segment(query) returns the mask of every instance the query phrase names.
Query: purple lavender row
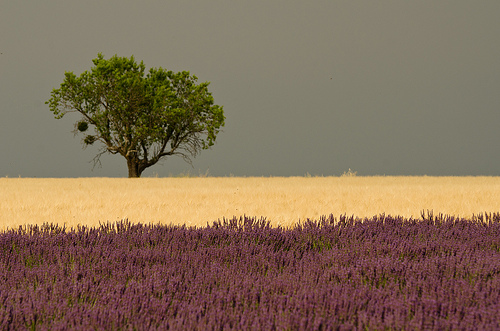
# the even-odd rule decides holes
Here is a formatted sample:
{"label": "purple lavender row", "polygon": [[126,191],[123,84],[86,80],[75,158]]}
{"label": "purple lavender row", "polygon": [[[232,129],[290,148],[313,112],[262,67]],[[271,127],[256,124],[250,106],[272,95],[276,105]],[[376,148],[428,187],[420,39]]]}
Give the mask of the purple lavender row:
{"label": "purple lavender row", "polygon": [[203,330],[257,329],[275,330],[430,329],[499,329],[500,323],[500,213],[480,215],[465,219],[428,213],[420,220],[381,215],[367,220],[343,216],[337,220],[331,215],[316,221],[309,220],[291,229],[273,228],[266,219],[244,218],[218,221],[203,228],[177,226],[132,224],[127,221],[103,224],[98,228],[81,227],[70,229],[49,224],[25,227],[0,233],[0,330],[30,329],[35,330],[142,329]]}

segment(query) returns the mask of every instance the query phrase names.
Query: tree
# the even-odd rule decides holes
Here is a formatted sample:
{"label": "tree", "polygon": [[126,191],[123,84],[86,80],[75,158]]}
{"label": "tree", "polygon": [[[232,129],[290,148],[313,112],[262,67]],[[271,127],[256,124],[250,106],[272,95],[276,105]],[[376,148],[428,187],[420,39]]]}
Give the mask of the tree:
{"label": "tree", "polygon": [[[133,56],[129,58],[114,56],[107,61],[101,53],[93,61],[94,67],[77,77],[73,72],[66,72],[64,80],[59,89],[52,90],[50,99],[46,102],[57,120],[61,118],[67,113],[74,112],[83,115],[75,124],[75,134],[82,133],[84,147],[99,142],[104,145],[94,160],[94,167],[103,153],[119,154],[126,158],[129,177],[139,177],[145,169],[154,165],[164,156],[179,155],[191,164],[190,156],[194,157],[203,149],[208,149],[213,145],[225,119],[222,106],[214,105],[214,100],[208,89],[209,81],[196,85],[197,77],[186,71],[176,73],[159,68],[152,68],[146,75],[144,63],[137,64]],[[89,132],[90,126],[94,130]]]}

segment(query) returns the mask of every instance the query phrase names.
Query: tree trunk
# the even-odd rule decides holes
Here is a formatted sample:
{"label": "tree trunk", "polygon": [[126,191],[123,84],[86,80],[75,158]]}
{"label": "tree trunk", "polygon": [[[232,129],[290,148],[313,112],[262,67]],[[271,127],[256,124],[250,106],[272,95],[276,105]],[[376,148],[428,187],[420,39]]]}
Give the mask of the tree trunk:
{"label": "tree trunk", "polygon": [[135,159],[127,159],[128,173],[128,177],[131,178],[139,178],[141,175],[142,171],[139,170],[139,162]]}

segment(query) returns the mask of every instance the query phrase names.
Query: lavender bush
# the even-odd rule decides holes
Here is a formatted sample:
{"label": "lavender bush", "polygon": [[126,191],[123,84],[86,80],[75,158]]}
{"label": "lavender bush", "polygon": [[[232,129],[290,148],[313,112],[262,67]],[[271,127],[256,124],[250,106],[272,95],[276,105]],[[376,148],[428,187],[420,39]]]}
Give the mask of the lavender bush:
{"label": "lavender bush", "polygon": [[291,229],[273,228],[266,219],[244,218],[220,221],[203,228],[159,225],[133,225],[126,221],[104,224],[97,228],[79,227],[73,230],[48,224],[24,227],[0,233],[0,329],[5,330],[29,329],[34,330],[144,329],[201,330],[257,329],[274,330],[433,329],[500,329],[500,213],[480,215],[467,220],[429,213],[419,220],[384,215],[364,220],[343,216],[337,220],[332,216],[306,222]]}

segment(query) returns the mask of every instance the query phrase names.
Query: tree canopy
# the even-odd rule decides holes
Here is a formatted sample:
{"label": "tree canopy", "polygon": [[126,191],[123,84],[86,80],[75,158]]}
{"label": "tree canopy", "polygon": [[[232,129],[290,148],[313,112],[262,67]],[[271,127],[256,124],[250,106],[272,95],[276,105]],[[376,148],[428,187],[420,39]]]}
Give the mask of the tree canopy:
{"label": "tree canopy", "polygon": [[107,60],[100,52],[93,61],[94,67],[78,76],[71,72],[66,72],[64,80],[59,89],[52,89],[51,98],[46,102],[57,120],[72,111],[82,115],[75,124],[75,133],[83,134],[82,142],[85,146],[100,142],[103,146],[94,161],[99,163],[99,158],[103,153],[119,154],[127,159],[128,177],[139,177],[145,169],[155,164],[164,156],[179,155],[189,162],[203,149],[207,149],[213,145],[225,119],[222,106],[215,105],[214,100],[208,89],[209,82],[196,84],[198,78],[186,71],[176,73],[159,68],[152,68],[146,73],[144,62],[137,63],[132,55],[130,58],[114,56]]}

